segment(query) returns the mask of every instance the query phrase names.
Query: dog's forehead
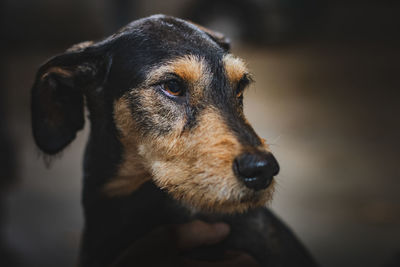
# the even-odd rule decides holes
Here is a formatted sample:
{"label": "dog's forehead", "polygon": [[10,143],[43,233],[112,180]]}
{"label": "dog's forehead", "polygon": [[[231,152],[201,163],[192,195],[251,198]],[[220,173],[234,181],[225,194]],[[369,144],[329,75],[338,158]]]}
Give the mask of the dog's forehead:
{"label": "dog's forehead", "polygon": [[163,51],[171,55],[181,55],[189,53],[196,54],[202,54],[211,53],[215,55],[222,55],[225,51],[203,31],[192,23],[173,17],[162,15],[155,15],[150,17],[136,21],[128,25],[115,35],[117,36],[126,35],[130,35],[131,38],[141,42],[136,42],[137,49],[157,52],[161,54]]}
{"label": "dog's forehead", "polygon": [[[185,80],[190,82],[209,77],[210,80],[215,80],[222,83],[228,79],[228,84],[236,82],[247,72],[244,62],[229,54],[223,47],[218,44],[205,32],[200,28],[189,22],[177,18],[161,15],[157,15],[133,22],[112,36],[113,50],[113,68],[112,73],[118,82],[112,84],[121,84],[122,91],[136,86],[147,80],[152,76],[154,81],[164,72],[175,73]],[[126,84],[122,84],[124,80]]]}

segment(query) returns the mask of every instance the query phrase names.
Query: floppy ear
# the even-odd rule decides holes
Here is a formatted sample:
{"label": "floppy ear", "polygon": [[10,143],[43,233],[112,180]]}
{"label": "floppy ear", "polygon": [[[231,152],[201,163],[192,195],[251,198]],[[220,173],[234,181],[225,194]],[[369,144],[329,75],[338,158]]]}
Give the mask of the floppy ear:
{"label": "floppy ear", "polygon": [[225,35],[219,32],[215,31],[214,31],[202,26],[192,22],[195,25],[201,30],[203,31],[212,39],[218,44],[226,51],[230,51],[231,46],[230,42],[231,43],[230,39],[224,36]]}
{"label": "floppy ear", "polygon": [[87,43],[85,47],[79,47],[75,46],[68,50],[64,53],[51,59],[39,68],[31,93],[32,125],[35,142],[42,151],[48,154],[54,154],[60,151],[72,141],[75,137],[77,132],[83,128],[84,124],[84,95],[86,91],[92,87],[99,86],[99,83],[104,81],[104,73],[105,59],[88,52],[85,48],[91,44]]}

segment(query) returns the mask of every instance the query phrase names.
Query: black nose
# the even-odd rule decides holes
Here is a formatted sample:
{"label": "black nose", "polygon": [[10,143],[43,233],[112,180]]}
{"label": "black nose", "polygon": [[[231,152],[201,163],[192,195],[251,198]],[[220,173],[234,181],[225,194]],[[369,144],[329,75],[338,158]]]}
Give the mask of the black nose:
{"label": "black nose", "polygon": [[240,180],[243,181],[246,186],[251,189],[258,190],[264,189],[270,185],[273,179],[279,172],[279,165],[277,161],[274,156],[270,153],[265,153],[258,152],[254,153],[246,153],[239,156],[234,160],[233,167],[235,173]]}

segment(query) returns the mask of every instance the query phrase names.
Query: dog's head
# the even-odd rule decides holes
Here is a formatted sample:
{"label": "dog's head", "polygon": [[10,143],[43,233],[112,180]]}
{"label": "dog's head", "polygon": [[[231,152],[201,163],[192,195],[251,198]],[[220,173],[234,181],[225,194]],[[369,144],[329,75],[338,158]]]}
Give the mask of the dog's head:
{"label": "dog's head", "polygon": [[[100,125],[95,131],[107,131],[111,126],[117,129],[115,136],[122,147],[122,155],[115,175],[103,187],[103,192],[111,197],[131,193],[147,180],[151,180],[178,200],[192,208],[205,211],[224,212],[236,212],[263,205],[271,198],[275,176],[279,170],[278,164],[265,143],[254,131],[243,115],[243,92],[252,81],[244,62],[229,53],[229,43],[222,35],[179,19],[158,15],[133,22],[112,36],[97,43],[87,42],[73,47],[65,53],[50,60],[40,68],[32,91],[33,131],[36,142],[43,151],[49,154],[57,153],[72,141],[84,123],[84,99],[88,106],[92,125]],[[113,124],[103,123],[110,117]]]}

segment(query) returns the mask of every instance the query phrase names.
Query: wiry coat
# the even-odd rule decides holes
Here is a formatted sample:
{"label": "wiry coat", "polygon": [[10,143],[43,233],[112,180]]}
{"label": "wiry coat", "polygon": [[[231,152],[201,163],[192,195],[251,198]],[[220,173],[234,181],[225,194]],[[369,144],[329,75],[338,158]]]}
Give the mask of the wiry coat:
{"label": "wiry coat", "polygon": [[[49,154],[58,153],[74,139],[76,134],[84,125],[84,104],[88,107],[90,124],[90,136],[85,153],[83,201],[85,220],[80,259],[80,266],[108,266],[132,243],[160,225],[186,222],[198,217],[207,221],[223,220],[231,225],[231,234],[222,244],[193,252],[192,257],[213,258],[224,250],[236,249],[248,252],[264,266],[314,266],[313,261],[287,228],[263,206],[271,199],[274,181],[266,189],[256,191],[247,187],[238,179],[232,164],[237,156],[245,152],[270,153],[266,144],[254,131],[243,115],[243,91],[251,79],[244,63],[229,53],[229,44],[223,36],[180,19],[159,15],[133,22],[115,34],[99,42],[86,42],[73,47],[63,54],[52,58],[39,69],[32,91],[32,116],[35,141],[41,150]],[[173,95],[167,88],[170,80],[179,85],[180,95]]]}

